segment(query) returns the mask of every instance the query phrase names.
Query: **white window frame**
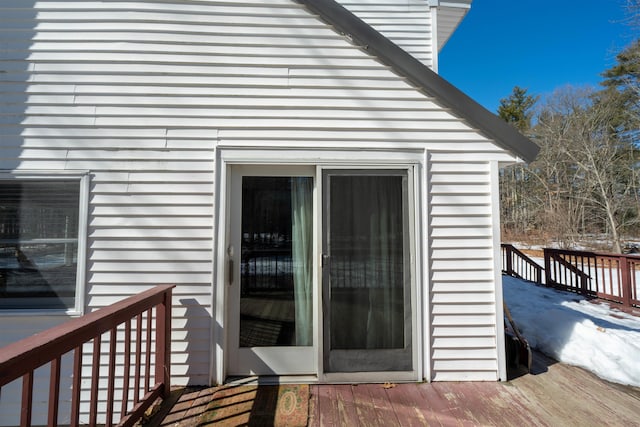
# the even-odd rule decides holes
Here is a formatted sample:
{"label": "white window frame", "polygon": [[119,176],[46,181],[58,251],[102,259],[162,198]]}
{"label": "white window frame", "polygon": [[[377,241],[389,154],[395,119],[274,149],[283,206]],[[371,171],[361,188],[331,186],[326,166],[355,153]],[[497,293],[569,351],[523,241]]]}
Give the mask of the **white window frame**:
{"label": "white window frame", "polygon": [[79,181],[78,236],[77,247],[77,264],[74,306],[66,309],[54,308],[31,308],[9,309],[0,309],[0,317],[22,315],[64,315],[79,316],[84,314],[87,255],[87,244],[88,210],[90,176],[88,171],[0,171],[0,181],[12,180],[21,181]]}

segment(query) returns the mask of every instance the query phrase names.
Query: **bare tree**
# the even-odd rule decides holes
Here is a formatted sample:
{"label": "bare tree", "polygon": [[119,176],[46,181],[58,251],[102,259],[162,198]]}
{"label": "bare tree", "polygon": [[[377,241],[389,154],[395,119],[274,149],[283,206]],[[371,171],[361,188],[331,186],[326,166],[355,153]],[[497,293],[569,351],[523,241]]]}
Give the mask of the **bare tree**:
{"label": "bare tree", "polygon": [[636,161],[637,163],[637,149],[628,140],[622,137],[613,124],[618,113],[616,103],[605,98],[605,93],[583,88],[565,88],[552,96],[540,113],[538,124],[534,130],[539,140],[544,141],[541,158],[532,165],[548,194],[547,217],[556,226],[566,227],[564,232],[558,232],[556,236],[564,241],[572,234],[582,234],[599,230],[607,233],[612,243],[612,250],[622,252],[622,231],[638,222]]}
{"label": "bare tree", "polygon": [[[501,222],[503,229],[503,234],[512,234],[522,236],[528,234],[532,224],[536,209],[530,202],[528,189],[531,187],[530,178],[526,165],[520,164],[514,164],[501,169],[500,181],[501,193]],[[506,98],[501,99],[498,114],[502,119],[511,124],[524,134],[528,134],[531,127],[531,122],[533,115],[533,108],[538,98],[527,94],[527,89],[515,86],[511,94]]]}
{"label": "bare tree", "polygon": [[547,231],[554,240],[567,247],[572,246],[579,235],[585,234],[588,223],[584,220],[585,202],[580,196],[581,173],[566,154],[567,148],[572,146],[575,135],[575,128],[571,114],[576,110],[574,88],[564,88],[558,90],[543,103],[537,111],[537,123],[533,130],[535,139],[542,147],[537,159],[529,168],[538,183],[538,190],[529,194],[540,199],[539,226]]}

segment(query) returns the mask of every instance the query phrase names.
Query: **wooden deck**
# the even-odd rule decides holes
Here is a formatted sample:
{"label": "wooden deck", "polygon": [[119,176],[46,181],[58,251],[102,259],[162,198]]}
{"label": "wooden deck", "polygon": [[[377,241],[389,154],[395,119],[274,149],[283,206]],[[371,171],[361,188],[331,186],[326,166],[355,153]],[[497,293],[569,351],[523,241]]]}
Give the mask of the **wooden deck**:
{"label": "wooden deck", "polygon": [[[533,373],[502,383],[481,383],[475,382],[457,383],[405,384],[315,385],[310,386],[308,426],[522,426],[640,426],[640,389],[608,383],[582,369],[558,363],[540,354],[535,353]],[[167,416],[150,424],[181,427],[200,425],[200,415],[216,389],[200,389],[183,395]],[[230,419],[215,425],[265,425],[263,413],[259,424],[250,418],[251,410],[243,409],[244,418]]]}

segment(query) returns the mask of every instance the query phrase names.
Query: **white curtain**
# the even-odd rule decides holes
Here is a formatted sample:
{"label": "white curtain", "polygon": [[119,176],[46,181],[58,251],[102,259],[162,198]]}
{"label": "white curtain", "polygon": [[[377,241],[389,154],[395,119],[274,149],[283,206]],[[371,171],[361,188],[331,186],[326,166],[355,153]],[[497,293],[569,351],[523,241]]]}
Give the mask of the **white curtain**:
{"label": "white curtain", "polygon": [[291,186],[292,214],[292,252],[295,308],[295,334],[297,346],[312,346],[312,267],[313,237],[312,227],[313,215],[313,206],[312,202],[313,182],[312,178],[306,177],[293,177]]}

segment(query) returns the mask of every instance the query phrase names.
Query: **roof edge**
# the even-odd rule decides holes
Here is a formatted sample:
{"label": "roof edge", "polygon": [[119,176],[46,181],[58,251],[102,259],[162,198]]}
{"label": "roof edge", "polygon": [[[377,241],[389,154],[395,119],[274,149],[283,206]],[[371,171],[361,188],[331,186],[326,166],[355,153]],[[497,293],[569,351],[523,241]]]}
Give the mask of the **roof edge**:
{"label": "roof edge", "polygon": [[423,89],[453,111],[457,113],[467,122],[494,141],[498,145],[527,162],[533,161],[539,152],[539,147],[508,123],[489,111],[411,55],[334,0],[294,0],[322,18],[340,32],[346,35],[356,44],[360,45],[417,87]]}

